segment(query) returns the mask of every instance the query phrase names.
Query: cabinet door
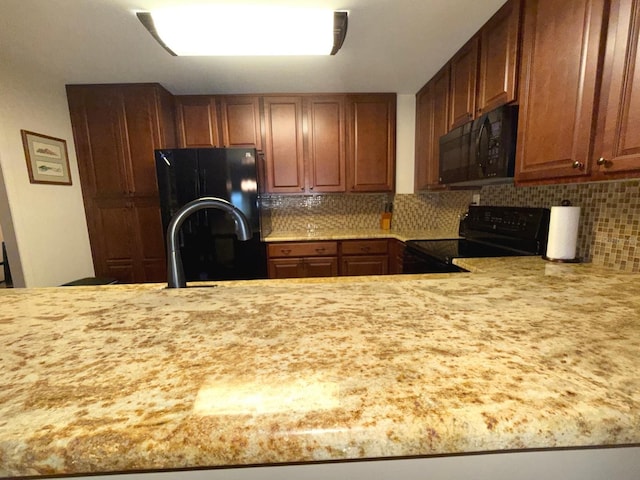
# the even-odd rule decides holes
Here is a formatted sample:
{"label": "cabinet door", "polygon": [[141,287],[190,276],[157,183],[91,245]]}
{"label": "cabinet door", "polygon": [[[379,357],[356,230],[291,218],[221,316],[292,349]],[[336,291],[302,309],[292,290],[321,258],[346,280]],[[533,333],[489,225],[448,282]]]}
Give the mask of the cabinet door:
{"label": "cabinet door", "polygon": [[403,262],[404,258],[405,243],[399,240],[395,239],[389,239],[389,274],[403,274]]}
{"label": "cabinet door", "polygon": [[267,191],[271,193],[299,193],[305,191],[305,179],[303,149],[302,97],[264,97],[265,144],[265,158],[267,178]]}
{"label": "cabinet door", "polygon": [[222,144],[226,147],[252,147],[262,151],[262,144],[260,122],[259,97],[255,96],[225,96],[219,96],[220,111],[222,134]]}
{"label": "cabinet door", "polygon": [[270,279],[297,278],[303,278],[306,276],[304,266],[304,262],[302,258],[277,258],[277,259],[268,259],[268,275]]}
{"label": "cabinet door", "polygon": [[175,96],[177,130],[178,134],[178,144],[180,148],[215,147],[221,146],[219,131],[219,124],[217,110],[216,100],[215,96],[203,95],[198,95],[194,96]]}
{"label": "cabinet door", "polygon": [[341,260],[341,275],[349,276],[358,275],[384,275],[388,273],[388,267],[389,259],[388,255],[361,255],[359,256],[343,256]]}
{"label": "cabinet door", "polygon": [[475,114],[477,77],[478,65],[478,37],[474,37],[458,51],[450,61],[451,77],[449,129],[452,129],[465,123],[473,119]]}
{"label": "cabinet door", "polygon": [[394,191],[395,157],[396,105],[396,94],[362,94],[349,96],[348,121],[349,130],[348,149],[348,181],[350,190],[356,192],[390,192]]}
{"label": "cabinet door", "polygon": [[305,99],[307,127],[307,159],[309,182],[309,190],[315,192],[346,192],[346,153],[345,130],[345,96],[326,96],[313,96]]}
{"label": "cabinet door", "polygon": [[595,108],[596,89],[605,4],[605,0],[526,0],[524,13],[522,70],[516,165],[516,181],[520,183],[539,180],[555,180],[559,178],[574,178],[588,175],[593,119]]}
{"label": "cabinet door", "polygon": [[480,63],[478,83],[477,110],[478,115],[491,110],[499,106],[515,101],[517,97],[518,49],[519,45],[520,15],[520,8],[521,0],[509,0],[482,28],[480,34]]}
{"label": "cabinet door", "polygon": [[117,88],[113,87],[92,88],[88,86],[67,86],[67,94],[78,160],[80,178],[85,198],[96,196],[103,198],[118,197],[129,194],[129,186],[126,171],[126,156],[124,114],[124,101]]}
{"label": "cabinet door", "polygon": [[439,182],[439,138],[448,132],[449,90],[449,66],[448,64],[433,77],[418,93],[416,97],[416,128],[415,187],[416,191],[440,187]]}
{"label": "cabinet door", "polygon": [[607,54],[603,79],[600,130],[594,160],[594,176],[600,178],[640,176],[640,53],[638,49],[640,36],[640,0],[612,0]]}
{"label": "cabinet door", "polygon": [[129,177],[129,193],[136,196],[149,196],[156,197],[158,193],[156,175],[154,149],[165,147],[160,136],[160,119],[157,113],[157,99],[155,89],[146,85],[131,85],[121,88],[124,106],[124,123],[126,127],[127,149],[127,170]]}
{"label": "cabinet door", "polygon": [[306,277],[329,277],[338,275],[338,261],[337,257],[309,257],[304,259],[304,268]]}
{"label": "cabinet door", "polygon": [[136,264],[137,248],[137,236],[134,230],[134,223],[132,219],[130,201],[126,199],[98,199],[90,205],[87,211],[88,222],[95,273],[99,277],[114,277],[121,283],[131,283],[137,280]]}
{"label": "cabinet door", "polygon": [[128,235],[133,236],[137,232],[139,236],[137,243],[138,247],[135,264],[136,268],[136,282],[167,282],[165,243],[165,235],[162,228],[161,216],[158,199],[150,198],[138,198],[132,200],[131,215],[132,230]]}

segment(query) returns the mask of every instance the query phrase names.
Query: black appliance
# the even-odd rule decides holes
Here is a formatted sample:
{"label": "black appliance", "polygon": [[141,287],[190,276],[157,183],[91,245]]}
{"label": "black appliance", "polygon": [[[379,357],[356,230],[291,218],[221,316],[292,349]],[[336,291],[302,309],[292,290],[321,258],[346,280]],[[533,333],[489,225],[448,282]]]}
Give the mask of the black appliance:
{"label": "black appliance", "polygon": [[406,242],[403,273],[428,273],[465,271],[452,263],[457,258],[499,257],[536,255],[541,255],[545,252],[548,233],[550,210],[542,208],[486,206],[470,206],[468,212],[462,217],[459,227],[460,238],[439,240],[414,240]]}
{"label": "black appliance", "polygon": [[518,110],[517,106],[503,106],[482,115],[482,116],[455,129],[440,138],[439,183],[456,186],[468,186],[511,182],[514,175],[516,139],[517,133]]}
{"label": "black appliance", "polygon": [[262,156],[257,150],[249,148],[190,148],[185,149],[155,150],[155,157],[163,227],[166,238],[167,227],[175,212],[188,202],[203,197],[217,197],[228,201],[241,210],[251,225],[253,236],[249,241],[239,241],[235,233],[235,226],[232,218],[221,210],[209,209],[196,212],[187,219],[180,229],[179,243],[186,281],[246,279],[267,278],[266,245],[260,240],[269,232],[262,232],[258,206],[259,198],[259,174]]}

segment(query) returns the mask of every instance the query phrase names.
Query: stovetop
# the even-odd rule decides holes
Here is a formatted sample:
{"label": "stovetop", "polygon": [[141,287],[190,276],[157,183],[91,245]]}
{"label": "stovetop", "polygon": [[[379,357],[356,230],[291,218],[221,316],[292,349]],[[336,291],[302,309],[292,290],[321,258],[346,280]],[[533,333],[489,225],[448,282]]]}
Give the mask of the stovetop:
{"label": "stovetop", "polygon": [[459,230],[460,236],[465,238],[438,240],[415,240],[407,242],[407,247],[438,260],[449,264],[456,258],[493,257],[527,255],[539,255],[544,253],[548,231],[549,215],[549,210],[544,208],[516,207],[470,206],[469,211],[461,220]]}

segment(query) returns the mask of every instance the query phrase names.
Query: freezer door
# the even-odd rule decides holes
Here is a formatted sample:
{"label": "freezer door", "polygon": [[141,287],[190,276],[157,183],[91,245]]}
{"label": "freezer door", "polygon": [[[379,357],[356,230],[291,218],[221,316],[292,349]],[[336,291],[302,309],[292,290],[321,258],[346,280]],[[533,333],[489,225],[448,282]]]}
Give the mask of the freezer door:
{"label": "freezer door", "polygon": [[[211,196],[225,199],[241,210],[248,220],[254,232],[259,232],[258,192],[257,177],[257,150],[248,148],[228,148],[226,149],[200,149],[198,157],[198,165],[200,176],[200,186],[201,196]],[[217,214],[222,212],[210,211],[214,216],[210,221],[225,232],[233,232],[233,222],[227,215],[221,214],[229,219],[225,222],[219,219]]]}

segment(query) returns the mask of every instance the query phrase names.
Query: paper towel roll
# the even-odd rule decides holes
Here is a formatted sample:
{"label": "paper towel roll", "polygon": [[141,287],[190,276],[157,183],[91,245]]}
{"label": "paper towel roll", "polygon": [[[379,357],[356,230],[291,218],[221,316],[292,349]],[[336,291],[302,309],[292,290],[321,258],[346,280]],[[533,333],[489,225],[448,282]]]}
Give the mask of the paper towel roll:
{"label": "paper towel roll", "polygon": [[547,246],[546,253],[546,258],[550,260],[575,260],[580,212],[580,207],[572,206],[553,206],[551,208]]}

